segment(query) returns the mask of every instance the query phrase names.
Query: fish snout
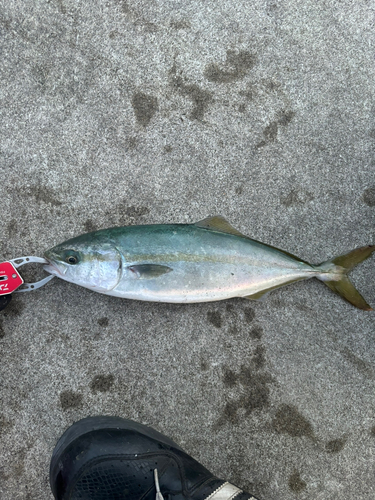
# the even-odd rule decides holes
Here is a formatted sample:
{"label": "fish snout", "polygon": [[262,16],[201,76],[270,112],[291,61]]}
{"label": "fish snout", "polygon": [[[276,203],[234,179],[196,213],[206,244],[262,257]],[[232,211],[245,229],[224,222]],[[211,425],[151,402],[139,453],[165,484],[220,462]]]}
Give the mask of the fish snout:
{"label": "fish snout", "polygon": [[60,263],[57,259],[57,256],[53,256],[55,255],[50,251],[46,251],[48,252],[45,252],[44,257],[48,262],[48,264],[43,266],[43,269],[50,274],[57,276],[63,276],[66,272],[67,269],[65,265]]}

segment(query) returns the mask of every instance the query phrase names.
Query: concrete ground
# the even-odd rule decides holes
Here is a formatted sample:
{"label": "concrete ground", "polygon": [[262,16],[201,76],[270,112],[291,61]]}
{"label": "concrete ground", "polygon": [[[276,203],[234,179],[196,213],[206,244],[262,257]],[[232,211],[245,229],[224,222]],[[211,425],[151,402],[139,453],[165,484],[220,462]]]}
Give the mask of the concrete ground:
{"label": "concrete ground", "polygon": [[[197,221],[209,215],[222,214],[239,230],[258,240],[282,248],[314,263],[374,242],[375,199],[374,160],[375,128],[375,3],[370,1],[230,0],[106,0],[0,0],[0,141],[1,259],[40,254],[52,246],[82,232],[117,225]],[[276,290],[262,303],[240,299],[193,305],[174,305],[129,301],[101,295],[56,279],[36,292],[15,295],[11,305],[1,313],[0,346],[0,499],[52,499],[48,482],[49,459],[56,441],[67,427],[84,416],[102,414],[128,417],[150,425],[174,439],[213,472],[266,500],[373,500],[375,493],[375,356],[374,313],[356,310],[315,279]],[[355,270],[351,278],[370,304],[375,305],[374,256]]]}

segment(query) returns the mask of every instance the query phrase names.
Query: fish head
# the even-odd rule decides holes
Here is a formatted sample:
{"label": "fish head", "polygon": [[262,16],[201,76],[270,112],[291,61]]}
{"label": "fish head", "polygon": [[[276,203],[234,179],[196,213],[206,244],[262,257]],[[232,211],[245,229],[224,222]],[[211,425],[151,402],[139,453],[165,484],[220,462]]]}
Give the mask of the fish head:
{"label": "fish head", "polygon": [[99,237],[95,237],[95,233],[90,233],[69,240],[52,248],[44,253],[49,264],[43,267],[47,272],[65,280],[90,289],[103,293],[109,292],[119,283],[122,273],[122,256],[115,246],[110,242]]}

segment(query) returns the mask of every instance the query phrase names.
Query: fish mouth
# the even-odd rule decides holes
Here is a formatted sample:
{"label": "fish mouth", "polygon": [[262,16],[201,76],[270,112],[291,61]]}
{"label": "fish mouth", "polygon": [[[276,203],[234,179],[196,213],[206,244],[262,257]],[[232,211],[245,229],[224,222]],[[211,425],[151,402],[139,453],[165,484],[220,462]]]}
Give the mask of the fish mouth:
{"label": "fish mouth", "polygon": [[46,257],[45,257],[48,262],[48,265],[44,265],[43,268],[46,272],[55,276],[62,277],[64,277],[65,274],[67,269],[65,266],[62,266],[50,259]]}

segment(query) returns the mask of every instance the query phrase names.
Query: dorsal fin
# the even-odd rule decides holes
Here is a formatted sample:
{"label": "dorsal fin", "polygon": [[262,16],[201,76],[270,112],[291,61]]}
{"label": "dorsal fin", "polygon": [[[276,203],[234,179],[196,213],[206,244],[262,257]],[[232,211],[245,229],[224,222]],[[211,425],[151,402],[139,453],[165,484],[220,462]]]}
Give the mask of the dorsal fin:
{"label": "dorsal fin", "polygon": [[221,232],[239,236],[248,238],[232,226],[224,217],[220,216],[213,216],[204,219],[193,224],[202,228]]}
{"label": "dorsal fin", "polygon": [[256,243],[260,243],[262,245],[272,249],[277,250],[294,259],[300,262],[310,265],[308,262],[290,253],[267,244],[254,240],[248,236],[245,235],[233,227],[224,217],[220,216],[213,216],[204,219],[193,224],[202,228],[234,235],[242,237],[250,240]]}

